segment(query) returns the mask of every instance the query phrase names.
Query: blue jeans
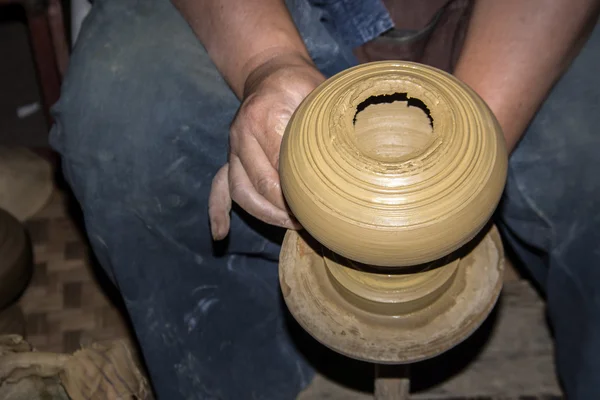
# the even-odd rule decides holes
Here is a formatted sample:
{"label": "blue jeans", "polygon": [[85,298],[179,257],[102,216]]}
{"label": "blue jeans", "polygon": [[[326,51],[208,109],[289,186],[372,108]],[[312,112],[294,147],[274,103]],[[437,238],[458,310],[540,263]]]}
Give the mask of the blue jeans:
{"label": "blue jeans", "polygon": [[[87,232],[97,258],[122,295],[134,327],[154,387],[160,399],[293,399],[310,381],[314,371],[305,354],[299,351],[291,337],[294,326],[286,315],[278,285],[277,262],[282,230],[265,226],[237,209],[232,213],[231,232],[226,244],[212,243],[206,205],[212,177],[227,158],[228,129],[239,103],[182,17],[167,0],[97,0],[82,29],[54,116],[57,122],[51,133],[51,144],[62,154],[64,173],[83,209]],[[585,49],[546,102],[512,158],[506,195],[499,212],[500,224],[507,238],[547,293],[549,312],[556,334],[559,369],[566,388],[573,399],[600,398],[600,383],[594,378],[600,369],[600,254],[598,250],[600,213],[599,156],[600,136],[592,134],[600,122],[598,110],[600,36],[598,29]],[[287,2],[313,60],[327,76],[356,64],[353,54],[333,28],[325,11],[310,6],[303,0]]]}

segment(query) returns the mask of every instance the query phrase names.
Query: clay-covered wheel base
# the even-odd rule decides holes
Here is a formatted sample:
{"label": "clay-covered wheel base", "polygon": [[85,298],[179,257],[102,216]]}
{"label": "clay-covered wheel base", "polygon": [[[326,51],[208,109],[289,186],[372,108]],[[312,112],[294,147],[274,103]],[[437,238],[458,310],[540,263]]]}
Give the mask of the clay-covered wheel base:
{"label": "clay-covered wheel base", "polygon": [[322,255],[322,246],[307,234],[288,231],[283,243],[279,267],[280,282],[285,301],[291,313],[304,329],[324,345],[346,356],[365,361],[388,364],[412,363],[439,355],[460,343],[478,328],[491,311],[501,290],[504,265],[504,256],[500,237],[496,228],[492,226],[488,233],[480,237],[474,247],[460,259],[454,278],[443,294],[433,303],[422,309],[401,315],[387,315],[357,307],[340,294],[327,270]]}

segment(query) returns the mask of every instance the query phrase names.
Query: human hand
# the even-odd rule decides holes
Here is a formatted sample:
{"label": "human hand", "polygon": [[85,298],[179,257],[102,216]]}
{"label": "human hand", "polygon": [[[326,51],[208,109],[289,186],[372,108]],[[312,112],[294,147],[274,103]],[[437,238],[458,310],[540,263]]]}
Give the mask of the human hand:
{"label": "human hand", "polygon": [[244,87],[243,101],[230,128],[230,146],[228,162],[218,171],[213,180],[209,200],[209,215],[212,235],[215,240],[220,240],[227,236],[230,226],[230,215],[232,200],[250,214],[266,223],[290,229],[298,229],[299,225],[293,218],[287,208],[282,194],[278,171],[279,153],[283,134],[290,118],[303,99],[325,79],[312,62],[299,55],[286,55],[276,57],[256,68],[249,74]]}

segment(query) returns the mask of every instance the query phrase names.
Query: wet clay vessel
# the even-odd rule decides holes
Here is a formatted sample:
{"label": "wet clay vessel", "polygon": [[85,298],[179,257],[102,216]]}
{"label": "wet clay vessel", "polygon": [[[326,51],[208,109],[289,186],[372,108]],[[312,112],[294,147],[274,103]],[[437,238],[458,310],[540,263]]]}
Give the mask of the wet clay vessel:
{"label": "wet clay vessel", "polygon": [[[393,267],[418,264],[442,257],[468,242],[488,221],[496,206],[504,185],[507,161],[503,138],[498,123],[485,103],[467,86],[444,72],[419,64],[383,62],[362,65],[338,74],[313,91],[300,106],[289,123],[282,143],[280,170],[285,198],[298,220],[318,241],[333,251],[348,258],[365,263]],[[374,115],[366,124],[369,129],[358,130],[359,106],[372,97],[391,98],[396,94],[424,103],[432,120],[432,133],[406,131],[392,106]],[[384,104],[373,104],[364,108],[363,113]]]}
{"label": "wet clay vessel", "polygon": [[507,155],[501,130],[489,108],[473,90],[449,74],[431,67],[409,62],[376,62],[349,69],[327,80],[307,97],[290,120],[283,139],[280,157],[281,184],[288,205],[306,231],[286,233],[280,260],[280,283],[288,308],[303,327],[322,343],[350,357],[381,363],[407,363],[435,356],[460,342],[476,329],[492,309],[502,286],[503,252],[499,235],[489,220],[499,201],[506,179]]}

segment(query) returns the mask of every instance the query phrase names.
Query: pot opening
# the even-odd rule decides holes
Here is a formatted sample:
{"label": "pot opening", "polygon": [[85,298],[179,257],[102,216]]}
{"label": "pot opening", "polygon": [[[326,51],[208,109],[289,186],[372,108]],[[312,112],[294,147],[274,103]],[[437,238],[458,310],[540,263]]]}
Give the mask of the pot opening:
{"label": "pot opening", "polygon": [[435,137],[434,130],[434,121],[426,104],[418,98],[408,97],[407,93],[392,93],[394,94],[375,95],[368,98],[357,106],[353,121],[357,147],[364,155],[383,162],[397,162],[405,160],[425,150],[433,141]]}

